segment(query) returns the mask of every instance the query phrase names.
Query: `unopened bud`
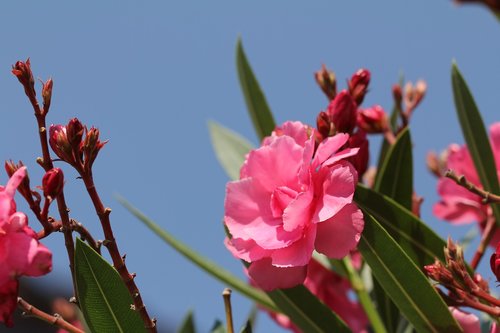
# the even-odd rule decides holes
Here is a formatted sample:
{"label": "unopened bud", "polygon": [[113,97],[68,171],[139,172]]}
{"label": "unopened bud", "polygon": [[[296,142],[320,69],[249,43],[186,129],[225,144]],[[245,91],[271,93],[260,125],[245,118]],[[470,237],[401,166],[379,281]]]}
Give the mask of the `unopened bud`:
{"label": "unopened bud", "polygon": [[35,98],[36,94],[34,86],[35,82],[31,69],[30,64],[30,59],[28,58],[26,62],[18,61],[12,67],[12,73],[18,78],[19,82],[23,85],[26,95],[31,98]]}
{"label": "unopened bud", "polygon": [[329,100],[333,100],[337,94],[336,81],[336,77],[334,72],[326,68],[326,67],[323,63],[321,70],[315,72],[315,78],[317,83],[320,87]]}
{"label": "unopened bud", "polygon": [[370,72],[366,69],[359,69],[351,78],[349,82],[349,91],[355,101],[359,105],[361,104],[367,91],[371,76]]}
{"label": "unopened bud", "polygon": [[369,108],[362,110],[358,110],[357,117],[357,123],[358,127],[362,129],[368,133],[382,133],[388,130],[388,117],[383,109],[380,105],[376,105]]}
{"label": "unopened bud", "polygon": [[317,129],[318,131],[321,135],[323,139],[329,137],[332,128],[332,124],[328,115],[324,112],[320,112],[317,117],[316,124],[317,122]]}
{"label": "unopened bud", "polygon": [[78,151],[84,132],[85,128],[83,124],[76,118],[72,118],[68,123],[66,127],[66,133],[69,144],[70,144],[74,151]]}
{"label": "unopened bud", "polygon": [[398,84],[394,84],[392,88],[392,92],[394,101],[396,105],[400,106],[403,98],[403,95],[401,86]]}
{"label": "unopened bud", "polygon": [[491,269],[497,280],[498,281],[500,281],[500,243],[498,243],[495,253],[493,253],[490,259],[490,265]]}
{"label": "unopened bud", "polygon": [[49,143],[52,149],[57,156],[62,160],[74,166],[75,162],[74,157],[72,153],[72,149],[67,137],[66,127],[62,125],[51,125],[49,131]]}
{"label": "unopened bud", "polygon": [[[28,201],[31,197],[30,180],[28,174],[27,170],[26,169],[25,175],[21,183],[18,187],[18,190]],[[11,160],[7,161],[5,161],[4,167],[9,178],[12,177],[15,172],[24,166],[23,162],[21,161],[20,160],[17,164]]]}
{"label": "unopened bud", "polygon": [[405,86],[405,94],[404,98],[406,107],[412,110],[416,108],[420,103],[424,97],[427,89],[427,85],[425,81],[420,80],[414,85],[409,81]]}
{"label": "unopened bud", "polygon": [[53,81],[50,77],[44,84],[43,82],[42,93],[44,110],[45,114],[49,110],[51,102],[53,83]]}
{"label": "unopened bud", "polygon": [[85,170],[89,171],[93,164],[100,150],[108,141],[102,142],[99,139],[100,133],[98,129],[92,126],[87,132],[82,144],[82,151],[84,155],[85,161]]}
{"label": "unopened bud", "polygon": [[350,136],[348,144],[350,148],[360,148],[357,154],[348,158],[348,160],[354,167],[357,171],[360,178],[364,175],[368,167],[369,157],[369,143],[366,136],[365,132],[359,129],[355,134]]}
{"label": "unopened bud", "polygon": [[350,94],[345,90],[341,91],[329,105],[326,112],[330,118],[334,125],[337,132],[341,132],[351,134],[356,126],[357,112],[357,106]]}
{"label": "unopened bud", "polygon": [[45,173],[42,179],[43,194],[47,198],[55,199],[61,192],[64,186],[64,174],[60,168],[53,168]]}

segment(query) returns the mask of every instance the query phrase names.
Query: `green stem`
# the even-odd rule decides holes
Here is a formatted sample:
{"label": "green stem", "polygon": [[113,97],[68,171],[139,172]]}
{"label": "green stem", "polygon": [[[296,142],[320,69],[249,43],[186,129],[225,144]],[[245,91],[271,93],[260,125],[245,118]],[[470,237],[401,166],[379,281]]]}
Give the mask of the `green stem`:
{"label": "green stem", "polygon": [[370,298],[368,293],[361,278],[354,268],[349,257],[345,257],[342,261],[344,268],[347,273],[349,280],[354,291],[358,297],[359,301],[363,308],[367,316],[371,323],[374,333],[388,333],[373,303]]}

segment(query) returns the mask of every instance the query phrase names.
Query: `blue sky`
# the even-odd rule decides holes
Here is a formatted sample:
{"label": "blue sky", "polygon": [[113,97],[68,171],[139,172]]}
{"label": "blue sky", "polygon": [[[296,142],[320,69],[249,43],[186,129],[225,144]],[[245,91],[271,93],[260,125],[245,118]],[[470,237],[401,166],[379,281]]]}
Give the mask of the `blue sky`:
{"label": "blue sky", "polygon": [[[35,186],[42,174],[34,159],[40,155],[34,118],[20,86],[10,72],[10,66],[17,60],[30,57],[35,75],[43,79],[54,77],[54,93],[48,123],[63,123],[76,116],[86,124],[99,126],[103,139],[110,140],[95,163],[94,172],[98,189],[105,203],[113,209],[111,218],[121,251],[126,252],[129,269],[138,273],[137,282],[152,313],[159,318],[159,325],[167,321],[175,325],[189,308],[194,310],[200,331],[207,331],[215,318],[223,318],[222,285],[184,260],[132,217],[114,200],[113,195],[118,192],[184,242],[242,277],[241,266],[224,248],[222,222],[225,175],[216,160],[210,145],[206,121],[212,119],[239,132],[257,144],[238,84],[235,66],[235,40],[241,35],[248,56],[278,122],[297,120],[313,124],[317,113],[326,107],[327,102],[315,83],[312,74],[324,63],[336,72],[340,87],[361,66],[372,71],[372,83],[364,105],[380,104],[389,110],[391,104],[391,87],[402,71],[408,80],[426,79],[429,92],[412,121],[415,155],[416,191],[425,197],[422,217],[442,235],[462,236],[470,227],[452,228],[430,215],[430,209],[436,200],[435,181],[425,170],[425,155],[430,149],[441,150],[452,142],[463,142],[456,118],[451,94],[450,69],[452,59],[456,59],[475,96],[487,125],[499,120],[497,79],[500,75],[500,25],[486,9],[474,6],[458,7],[450,1],[365,1],[349,2],[315,1],[145,1],[122,1],[72,3],[61,1],[26,1],[22,7],[14,2],[0,4],[0,94],[2,101],[0,116],[0,159],[24,160]],[[98,222],[75,172],[65,167],[67,200],[73,216],[100,236]],[[67,292],[60,282],[70,282],[62,237],[58,235],[44,242],[54,251],[54,273],[39,280]],[[251,304],[235,293],[233,298],[237,324],[242,322]],[[264,316],[260,316],[257,332],[281,332]],[[5,184],[6,175],[2,173],[0,181]],[[39,228],[32,217],[32,226]]]}

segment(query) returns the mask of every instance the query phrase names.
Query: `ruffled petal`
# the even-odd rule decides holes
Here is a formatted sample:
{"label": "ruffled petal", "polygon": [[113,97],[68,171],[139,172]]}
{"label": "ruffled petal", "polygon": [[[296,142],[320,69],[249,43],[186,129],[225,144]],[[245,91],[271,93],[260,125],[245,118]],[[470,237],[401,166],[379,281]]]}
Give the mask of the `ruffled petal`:
{"label": "ruffled petal", "polygon": [[356,247],[360,239],[364,226],[363,214],[355,204],[348,204],[332,218],[316,225],[318,226],[315,245],[317,251],[326,255],[327,257],[339,259],[345,257],[352,250]]}
{"label": "ruffled petal", "polygon": [[307,266],[299,267],[276,267],[271,264],[271,258],[266,258],[252,263],[248,269],[248,274],[257,286],[265,291],[271,291],[275,289],[285,289],[294,287],[304,282],[307,274]]}
{"label": "ruffled petal", "polygon": [[283,212],[282,219],[283,217],[283,229],[286,231],[292,231],[298,228],[303,228],[309,224],[311,220],[312,210],[311,212],[313,196],[313,191],[309,189],[309,191],[301,193],[292,201],[290,203]]}
{"label": "ruffled petal", "polygon": [[278,249],[273,252],[271,256],[273,265],[281,267],[289,267],[304,266],[308,264],[311,259],[312,253],[314,249],[314,245],[316,236],[316,225],[310,225],[304,232],[303,238],[295,242],[289,246],[282,249]]}

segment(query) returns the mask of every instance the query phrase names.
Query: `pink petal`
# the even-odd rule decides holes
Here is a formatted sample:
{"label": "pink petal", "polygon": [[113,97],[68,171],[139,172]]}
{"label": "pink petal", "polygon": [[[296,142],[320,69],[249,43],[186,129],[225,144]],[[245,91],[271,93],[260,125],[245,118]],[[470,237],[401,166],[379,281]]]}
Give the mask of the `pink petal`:
{"label": "pink petal", "polygon": [[492,124],[489,129],[490,133],[490,141],[495,159],[497,171],[500,172],[500,122],[499,122]]}
{"label": "pink petal", "polygon": [[9,281],[0,285],[0,322],[4,322],[7,327],[13,327],[13,321],[12,317],[15,310],[17,306],[17,300],[19,284],[17,280],[9,280]]}
{"label": "pink petal", "polygon": [[248,262],[252,262],[261,259],[265,257],[269,257],[273,251],[271,250],[266,250],[257,245],[252,239],[247,241],[239,238],[232,238],[231,240],[226,237],[224,243],[229,251],[236,257],[240,259],[244,260]]}
{"label": "pink petal", "polygon": [[309,139],[308,133],[307,132],[308,126],[298,121],[286,121],[281,127],[282,135],[285,135],[293,138],[298,145],[303,146],[304,146],[305,142]]}
{"label": "pink petal", "polygon": [[24,166],[20,168],[11,176],[7,184],[4,189],[5,193],[13,199],[17,188],[24,178],[26,174],[26,167]]}
{"label": "pink petal", "polygon": [[248,269],[248,273],[257,286],[266,291],[271,291],[275,289],[284,289],[294,287],[304,282],[307,272],[307,266],[299,267],[276,267],[271,265],[271,258],[266,258],[252,263]]}
{"label": "pink petal", "polygon": [[471,313],[465,312],[453,307],[450,307],[450,310],[453,316],[457,321],[460,325],[465,333],[480,333],[481,331],[480,323],[479,318],[475,315]]}
{"label": "pink petal", "polygon": [[283,136],[273,141],[270,145],[261,147],[255,150],[250,152],[246,164],[245,170],[248,176],[258,180],[266,191],[271,192],[277,187],[284,186],[292,188],[297,187],[297,176],[302,160],[303,147],[297,145],[291,137]]}
{"label": "pink petal", "polygon": [[271,256],[273,265],[281,267],[291,267],[304,266],[308,264],[311,259],[312,253],[314,249],[314,244],[316,236],[316,225],[313,224],[308,227],[304,232],[303,238],[295,242],[289,246],[282,249],[278,249],[273,252]]}
{"label": "pink petal", "polygon": [[318,224],[317,234],[315,243],[315,247],[317,251],[326,255],[327,257],[339,259],[344,257],[357,246],[364,226],[363,214],[362,213],[355,204],[348,204],[332,218],[328,220]]}
{"label": "pink petal", "polygon": [[286,208],[283,213],[283,229],[286,231],[292,231],[298,228],[302,228],[306,226],[310,223],[312,214],[311,209],[311,205],[313,198],[313,193],[312,189],[305,192],[300,193]]}
{"label": "pink petal", "polygon": [[347,162],[340,162],[328,169],[327,178],[323,180],[323,174],[327,171],[323,168],[316,175],[315,180],[315,184],[323,182],[321,189],[322,193],[316,194],[319,195],[316,208],[312,221],[315,223],[324,221],[332,217],[346,205],[352,202],[355,187],[357,179],[357,174],[353,166]]}
{"label": "pink petal", "polygon": [[360,148],[348,148],[348,149],[341,150],[343,151],[337,153],[330,158],[324,162],[322,166],[329,166],[343,159],[356,155],[359,151]]}
{"label": "pink petal", "polygon": [[349,139],[349,135],[344,133],[340,133],[328,138],[321,142],[318,147],[315,155],[313,161],[313,169],[324,162],[337,152]]}

